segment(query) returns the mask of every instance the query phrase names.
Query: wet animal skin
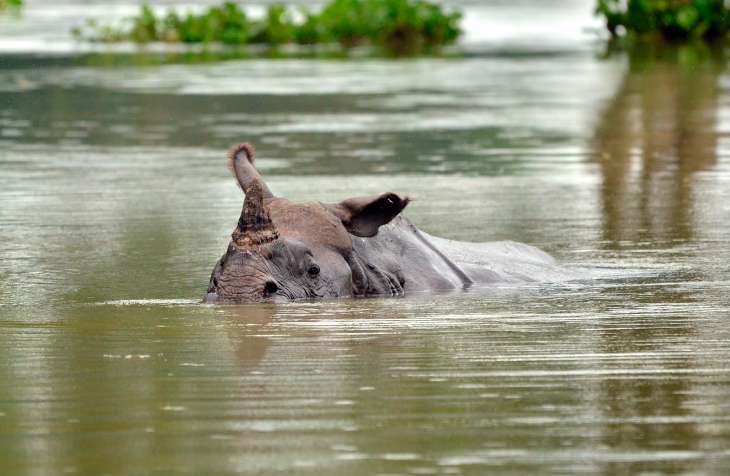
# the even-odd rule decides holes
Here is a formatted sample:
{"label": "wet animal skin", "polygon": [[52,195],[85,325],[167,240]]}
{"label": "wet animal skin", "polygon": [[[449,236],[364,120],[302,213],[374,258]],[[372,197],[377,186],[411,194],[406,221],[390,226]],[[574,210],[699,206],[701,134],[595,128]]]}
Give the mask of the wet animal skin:
{"label": "wet animal skin", "polygon": [[315,202],[295,203],[272,193],[255,167],[255,150],[250,144],[240,144],[228,151],[229,165],[245,195],[242,211],[226,251],[214,267],[204,301],[210,303],[286,302],[300,299],[381,296],[400,296],[415,291],[439,291],[465,288],[477,283],[489,283],[512,279],[488,268],[459,263],[433,243],[435,239],[417,229],[402,213],[411,200],[396,193],[386,192],[375,196],[350,198],[334,204]]}

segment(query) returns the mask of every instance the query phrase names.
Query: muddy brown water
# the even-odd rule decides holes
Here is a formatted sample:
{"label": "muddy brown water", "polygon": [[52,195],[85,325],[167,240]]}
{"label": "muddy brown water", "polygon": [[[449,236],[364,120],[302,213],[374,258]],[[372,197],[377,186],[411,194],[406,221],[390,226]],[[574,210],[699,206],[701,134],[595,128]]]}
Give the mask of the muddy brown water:
{"label": "muddy brown water", "polygon": [[[600,49],[577,41],[573,46],[528,52],[515,42],[460,58],[408,60],[252,60],[199,64],[89,66],[82,57],[25,52],[0,58],[0,474],[469,474],[667,473],[726,474],[730,469],[730,233],[730,104],[724,54],[693,50],[600,57]],[[390,190],[416,196],[407,215],[428,233],[468,241],[516,240],[542,247],[570,269],[590,270],[588,279],[397,299],[342,300],[273,306],[219,307],[199,305],[210,271],[236,221],[243,198],[224,166],[223,150],[243,138],[258,144],[260,167],[275,192],[296,199],[338,200],[352,195]],[[495,15],[518,11],[498,1]]]}

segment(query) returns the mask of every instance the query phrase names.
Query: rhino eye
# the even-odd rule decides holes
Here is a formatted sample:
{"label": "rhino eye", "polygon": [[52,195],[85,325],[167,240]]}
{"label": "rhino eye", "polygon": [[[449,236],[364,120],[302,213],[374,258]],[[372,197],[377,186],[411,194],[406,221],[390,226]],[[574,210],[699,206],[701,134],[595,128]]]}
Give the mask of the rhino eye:
{"label": "rhino eye", "polygon": [[272,281],[267,281],[264,287],[264,295],[266,296],[270,296],[274,294],[278,291],[278,287],[276,283]]}
{"label": "rhino eye", "polygon": [[313,277],[318,275],[320,273],[320,269],[318,265],[314,264],[311,264],[307,271],[309,275]]}

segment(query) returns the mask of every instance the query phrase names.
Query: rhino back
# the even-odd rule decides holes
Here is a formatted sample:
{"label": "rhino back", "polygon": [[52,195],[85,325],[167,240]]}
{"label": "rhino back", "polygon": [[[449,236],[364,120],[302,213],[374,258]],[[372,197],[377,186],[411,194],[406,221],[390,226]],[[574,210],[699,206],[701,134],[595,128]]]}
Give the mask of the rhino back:
{"label": "rhino back", "polygon": [[[371,238],[353,238],[353,247],[357,255],[369,265],[397,274],[403,278],[405,291],[434,290],[446,290],[468,287],[473,281],[463,269],[431,243],[428,237],[423,234],[405,217],[399,216],[390,223],[381,227],[377,235]],[[496,281],[500,277],[487,271],[480,274],[480,278],[489,281]]]}
{"label": "rhino back", "polygon": [[405,279],[405,290],[443,290],[463,288],[473,285],[543,281],[561,281],[574,278],[573,273],[559,266],[553,257],[536,247],[512,241],[486,242],[481,243],[456,241],[432,236],[420,230],[405,217],[401,215],[387,225],[381,227],[379,232],[374,238],[355,238],[354,249],[359,256],[372,265],[401,273]]}
{"label": "rhino back", "polygon": [[[466,242],[450,240],[429,235],[422,232],[432,244],[438,248],[477,282],[483,283],[497,275],[500,282],[556,282],[577,279],[583,276],[576,270],[568,269],[558,264],[554,258],[539,248],[522,243],[511,241],[481,242]],[[487,270],[486,280],[482,275]]]}

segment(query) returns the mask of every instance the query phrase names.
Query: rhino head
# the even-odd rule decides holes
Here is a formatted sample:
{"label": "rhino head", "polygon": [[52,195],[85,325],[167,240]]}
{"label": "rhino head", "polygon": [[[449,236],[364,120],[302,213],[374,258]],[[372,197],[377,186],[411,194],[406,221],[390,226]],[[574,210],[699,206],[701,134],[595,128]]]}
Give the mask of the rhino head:
{"label": "rhino head", "polygon": [[297,203],[273,195],[254,166],[254,148],[247,143],[232,147],[229,153],[229,165],[245,195],[242,212],[225,253],[215,265],[204,301],[222,303],[280,302],[311,298],[401,294],[402,286],[397,277],[386,272],[372,269],[358,257],[353,247],[353,237],[374,237],[380,226],[388,223],[408,205],[409,199],[393,193],[385,193],[377,196],[351,198],[336,204],[325,204],[317,202]]}

